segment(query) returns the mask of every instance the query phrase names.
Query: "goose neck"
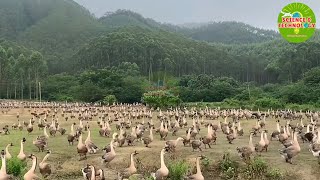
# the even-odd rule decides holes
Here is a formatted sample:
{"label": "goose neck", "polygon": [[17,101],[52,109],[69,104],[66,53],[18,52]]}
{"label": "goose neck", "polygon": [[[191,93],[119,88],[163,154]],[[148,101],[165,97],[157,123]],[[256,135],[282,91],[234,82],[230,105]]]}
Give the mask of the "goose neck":
{"label": "goose neck", "polygon": [[197,174],[202,174],[201,171],[200,163],[200,159],[198,156],[196,164],[197,171]]}
{"label": "goose neck", "polygon": [[4,174],[6,174],[6,161],[5,156],[1,156],[2,164],[0,171],[1,172]]}

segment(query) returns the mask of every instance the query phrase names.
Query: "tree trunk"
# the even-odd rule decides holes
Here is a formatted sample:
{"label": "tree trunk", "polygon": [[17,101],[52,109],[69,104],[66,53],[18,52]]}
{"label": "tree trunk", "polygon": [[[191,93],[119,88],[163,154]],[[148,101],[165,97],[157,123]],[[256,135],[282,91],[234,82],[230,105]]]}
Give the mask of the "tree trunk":
{"label": "tree trunk", "polygon": [[29,99],[31,100],[32,99],[31,88],[31,74],[29,70],[28,74],[29,86]]}
{"label": "tree trunk", "polygon": [[17,85],[15,81],[14,88],[14,97],[16,100],[17,96]]}

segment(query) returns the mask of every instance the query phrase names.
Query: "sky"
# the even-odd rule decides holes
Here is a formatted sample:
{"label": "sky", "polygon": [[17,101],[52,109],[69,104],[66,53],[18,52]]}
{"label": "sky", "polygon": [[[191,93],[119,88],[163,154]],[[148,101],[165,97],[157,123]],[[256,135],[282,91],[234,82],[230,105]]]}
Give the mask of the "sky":
{"label": "sky", "polygon": [[246,23],[260,28],[269,29],[277,29],[277,18],[282,8],[286,5],[292,2],[302,2],[309,6],[314,12],[319,22],[320,20],[320,0],[243,0],[74,0],[86,8],[98,17],[102,16],[106,12],[113,12],[119,9],[128,9],[138,13],[148,18],[151,18],[159,22],[175,24],[196,23],[203,23],[213,21],[237,21]]}

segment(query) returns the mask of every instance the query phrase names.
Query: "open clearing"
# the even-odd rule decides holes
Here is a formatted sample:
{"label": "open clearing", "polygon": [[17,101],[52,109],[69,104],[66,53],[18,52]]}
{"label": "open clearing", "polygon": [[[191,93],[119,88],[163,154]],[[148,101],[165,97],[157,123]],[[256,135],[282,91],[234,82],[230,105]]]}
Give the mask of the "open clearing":
{"label": "open clearing", "polygon": [[[111,163],[111,168],[106,168],[101,162],[102,153],[101,148],[109,144],[112,138],[101,137],[98,132],[99,128],[97,123],[99,115],[89,122],[91,133],[91,140],[101,149],[95,154],[88,154],[88,159],[80,161],[76,148],[77,141],[73,146],[69,146],[67,140],[67,134],[70,133],[70,127],[72,123],[80,124],[78,118],[70,119],[66,122],[62,116],[59,108],[58,115],[60,126],[68,130],[64,136],[57,132],[56,137],[49,136],[48,147],[52,152],[48,161],[54,169],[49,179],[68,179],[72,180],[83,179],[80,169],[87,164],[92,164],[100,168],[104,168],[107,179],[115,179],[117,171],[128,167],[129,163],[129,154],[136,150],[140,153],[137,156],[141,161],[143,165],[150,168],[154,167],[156,169],[160,167],[160,152],[164,145],[164,141],[160,141],[159,134],[154,133],[155,140],[150,144],[151,148],[147,148],[140,142],[135,142],[135,146],[129,147],[117,147],[115,150],[117,154],[116,158]],[[293,161],[294,165],[287,164],[280,156],[278,150],[283,146],[276,140],[270,142],[269,151],[262,153],[262,158],[266,160],[273,166],[281,169],[282,172],[294,172],[298,179],[313,180],[320,179],[320,167],[317,163],[317,159],[308,151],[308,143],[303,144],[299,138],[301,149],[300,154]],[[16,115],[18,111],[20,114],[20,121],[28,122],[32,116],[27,108],[23,109],[11,109],[7,114],[0,113],[0,128],[9,125],[10,129],[10,135],[0,135],[0,146],[3,150],[8,143],[13,143],[14,147],[10,147],[10,152],[14,157],[20,152],[20,141],[24,136],[26,140],[24,151],[27,155],[34,153],[38,158],[40,162],[44,156],[46,152],[39,152],[32,142],[36,137],[43,134],[43,130],[39,130],[37,126],[37,121],[35,122],[33,131],[29,136],[24,126],[23,131],[15,130],[11,130],[11,124],[18,123]],[[229,151],[234,158],[241,161],[237,154],[236,149],[237,146],[241,147],[248,144],[248,140],[249,132],[256,122],[254,119],[250,120],[241,120],[241,124],[244,130],[244,136],[236,138],[233,144],[228,144],[226,137],[219,129],[217,132],[217,144],[212,146],[212,149],[206,149],[202,148],[204,152],[192,152],[192,147],[184,147],[181,141],[179,142],[176,153],[178,158],[183,158],[190,162],[191,167],[195,166],[195,156],[202,154],[214,162],[222,158],[223,153]],[[267,118],[266,129],[269,129],[269,136],[276,128],[276,119]],[[179,136],[184,137],[187,128],[179,129],[177,136],[173,137],[169,131],[168,140],[175,139]],[[153,120],[156,129],[160,124],[156,116],[157,113],[153,113]],[[200,133],[202,135],[208,134],[206,128],[202,125]],[[254,137],[253,144],[258,143],[260,136]],[[216,124],[217,120],[204,120],[208,122]],[[205,177],[205,179],[219,179],[219,177]],[[192,123],[191,118],[187,118],[189,127]],[[117,132],[113,121],[112,128],[113,132]],[[280,119],[281,125],[285,124],[286,120]],[[83,137],[84,141],[88,133],[86,131]],[[31,165],[31,160],[28,160],[28,169]],[[304,116],[305,125],[309,120]],[[293,124],[300,121],[294,119]],[[168,154],[166,154],[166,162],[168,159]],[[149,134],[148,129],[144,134]],[[219,120],[223,122],[223,120],[220,116]],[[36,173],[40,176],[38,169]],[[38,109],[39,112],[44,109]],[[126,131],[130,133],[131,129]],[[51,121],[51,117],[47,119]]]}

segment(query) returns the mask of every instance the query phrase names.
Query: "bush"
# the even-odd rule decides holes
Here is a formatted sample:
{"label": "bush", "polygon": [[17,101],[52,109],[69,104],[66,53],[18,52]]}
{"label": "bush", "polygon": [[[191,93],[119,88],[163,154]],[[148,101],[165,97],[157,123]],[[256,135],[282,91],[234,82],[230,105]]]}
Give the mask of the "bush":
{"label": "bush", "polygon": [[255,101],[255,104],[256,108],[268,108],[279,109],[284,108],[284,104],[277,99],[272,98],[268,98],[264,97],[264,98],[259,99]]}
{"label": "bush", "polygon": [[155,107],[165,108],[170,107],[175,107],[181,104],[181,99],[177,96],[176,96],[171,93],[167,91],[149,91],[151,92],[144,93],[142,98],[142,102],[145,103],[150,106]]}
{"label": "bush", "polygon": [[275,168],[274,168],[270,170],[269,170],[266,175],[267,179],[272,180],[281,180],[283,179],[283,175],[279,169]]}
{"label": "bush", "polygon": [[17,177],[23,175],[26,170],[27,164],[27,163],[22,161],[15,157],[10,158],[12,159],[7,160],[7,166],[6,164],[7,168],[7,173],[10,174],[11,174]]}
{"label": "bush", "polygon": [[268,166],[266,162],[263,159],[259,158],[255,158],[252,162],[248,164],[244,171],[244,172],[245,179],[262,179],[265,175],[267,172]]}
{"label": "bush", "polygon": [[115,95],[108,95],[104,97],[103,102],[105,104],[109,104],[110,105],[118,101],[117,100],[117,99]]}
{"label": "bush", "polygon": [[230,155],[229,153],[225,153],[223,156],[223,158],[219,163],[220,177],[223,179],[236,179],[238,175],[238,170],[239,166],[237,162],[233,160],[230,159]]}
{"label": "bush", "polygon": [[171,162],[169,166],[168,165],[169,172],[169,176],[171,180],[183,180],[183,179],[187,172],[189,167],[187,163],[184,161],[178,161],[176,162]]}

